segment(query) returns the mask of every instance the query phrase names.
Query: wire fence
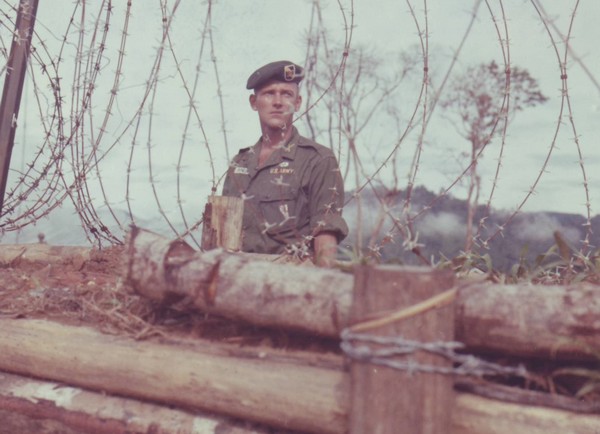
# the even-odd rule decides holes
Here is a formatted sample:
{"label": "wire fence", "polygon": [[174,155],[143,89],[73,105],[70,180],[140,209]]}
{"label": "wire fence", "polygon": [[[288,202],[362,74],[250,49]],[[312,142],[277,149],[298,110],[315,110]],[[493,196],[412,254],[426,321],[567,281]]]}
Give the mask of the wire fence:
{"label": "wire fence", "polygon": [[[598,197],[589,165],[600,158],[594,147],[600,85],[594,72],[599,67],[591,48],[590,2],[570,1],[549,13],[539,0],[520,3],[476,0],[466,10],[464,2],[382,2],[380,8],[353,0],[294,2],[294,12],[268,2],[250,7],[243,1],[62,1],[49,3],[40,2],[8,185],[0,221],[3,240],[49,225],[80,235],[81,241],[101,247],[122,243],[131,223],[198,243],[204,204],[208,195],[220,193],[223,176],[237,149],[254,144],[259,134],[258,124],[244,99],[243,81],[257,67],[272,60],[275,43],[288,44],[290,57],[304,61],[303,106],[294,122],[302,133],[331,148],[337,156],[346,186],[346,216],[350,221],[357,251],[377,252],[392,242],[411,252],[419,249],[417,221],[424,219],[440,200],[452,194],[464,198],[471,212],[466,214],[466,249],[485,249],[536,199],[552,207],[556,195],[576,196],[585,221],[579,248],[585,253],[592,250],[592,200]],[[0,6],[0,55],[4,61],[1,71],[5,78],[17,11],[17,1],[4,1]],[[434,198],[416,207],[413,193],[420,184],[437,191]],[[487,219],[495,206],[505,209],[501,223],[489,228]],[[487,65],[480,84],[472,65]],[[523,102],[536,91],[547,100]],[[454,105],[462,96],[469,95],[463,108]]]}

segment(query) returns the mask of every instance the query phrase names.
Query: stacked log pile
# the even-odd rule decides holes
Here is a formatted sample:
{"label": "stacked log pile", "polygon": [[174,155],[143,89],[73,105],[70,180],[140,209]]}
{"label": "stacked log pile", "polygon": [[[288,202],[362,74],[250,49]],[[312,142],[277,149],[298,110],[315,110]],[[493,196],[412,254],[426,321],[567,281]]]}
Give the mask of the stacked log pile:
{"label": "stacked log pile", "polygon": [[[71,432],[264,433],[269,429],[322,433],[360,432],[350,426],[356,399],[372,399],[355,394],[349,361],[341,355],[282,350],[263,347],[244,347],[201,340],[168,339],[141,341],[128,337],[107,335],[90,328],[43,320],[0,318],[0,418],[15,427],[35,424],[37,433],[51,432],[56,423],[63,428],[57,432]],[[353,299],[354,275],[338,271],[275,264],[217,250],[199,253],[180,242],[170,241],[143,230],[133,229],[124,256],[123,278],[135,292],[166,303],[171,297],[188,299],[199,312],[213,313],[265,327],[287,328],[310,334],[334,338],[354,323]],[[460,282],[453,286],[455,337],[473,351],[579,361],[593,360],[600,347],[600,286],[545,287],[521,285],[493,285],[482,282]],[[453,409],[444,432],[459,434],[539,433],[562,432],[581,434],[600,431],[600,416],[594,406],[588,406],[585,415],[577,404],[568,411],[529,396],[530,405],[523,405],[518,392],[514,403],[473,394],[477,386],[461,380],[462,387],[452,392]],[[432,270],[401,269],[406,275],[437,275]],[[394,267],[378,266],[373,273],[382,275]],[[390,432],[411,432],[409,427],[392,427]],[[11,263],[11,259],[0,257],[0,263]],[[418,432],[434,432],[423,426]]]}
{"label": "stacked log pile", "polygon": [[[219,249],[200,254],[176,241],[171,241],[146,231],[134,229],[130,240],[126,278],[138,293],[160,301],[171,293],[191,298],[200,311],[209,311],[258,325],[290,328],[337,338],[344,327],[349,325],[352,300],[353,275],[324,269],[307,270],[290,265],[275,266],[267,261],[255,261],[249,256],[231,254]],[[570,286],[502,285],[481,281],[459,282],[455,307],[455,322],[456,338],[470,349],[488,351],[528,358],[535,357],[575,360],[596,360],[600,346],[600,287],[592,284],[579,284]]]}

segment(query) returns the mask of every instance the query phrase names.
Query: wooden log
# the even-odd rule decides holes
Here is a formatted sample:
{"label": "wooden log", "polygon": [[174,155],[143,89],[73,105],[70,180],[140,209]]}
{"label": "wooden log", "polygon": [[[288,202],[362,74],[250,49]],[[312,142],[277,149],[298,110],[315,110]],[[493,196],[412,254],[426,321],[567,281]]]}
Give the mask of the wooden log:
{"label": "wooden log", "polygon": [[285,429],[292,428],[306,432],[337,433],[346,431],[347,379],[339,368],[327,367],[312,356],[307,356],[301,365],[299,356],[291,360],[280,354],[246,350],[237,353],[231,348],[188,342],[184,345],[170,345],[136,341],[122,337],[104,335],[89,328],[68,326],[41,320],[12,320],[0,319],[0,370],[63,382],[100,391],[214,412]]}
{"label": "wooden log", "polygon": [[600,414],[600,401],[596,400],[583,400],[565,395],[513,387],[497,383],[488,382],[475,378],[457,378],[454,384],[455,391],[469,392],[483,397],[498,401],[517,404],[527,406],[533,406],[551,408],[585,414]]}
{"label": "wooden log", "polygon": [[[411,434],[447,434],[453,408],[453,379],[451,375],[397,369],[376,364],[370,360],[353,362],[351,366],[351,394],[350,433]],[[453,273],[428,269],[385,266],[369,266],[356,268],[352,319],[352,323],[359,323],[373,315],[392,309],[407,308],[450,289],[454,284]],[[373,336],[400,337],[408,340],[425,343],[454,340],[453,325],[454,306],[450,303],[443,307],[426,311],[401,321],[396,321],[365,332]],[[402,355],[398,361],[417,366],[452,368],[452,362],[438,355],[417,351],[413,354]],[[377,349],[374,344],[370,344],[371,349]]]}
{"label": "wooden log", "polygon": [[[136,292],[159,300],[170,292],[193,297],[199,310],[212,312],[260,325],[299,329],[307,332],[336,337],[349,324],[353,276],[335,270],[315,269],[310,271],[294,266],[255,261],[250,256],[239,256],[219,251],[202,253],[174,248],[175,242],[139,228],[134,228],[129,238],[125,279]],[[470,350],[497,352],[518,356],[577,360],[596,360],[600,351],[600,286],[580,284],[570,286],[512,285],[499,285],[483,283],[459,282],[455,316],[456,339],[466,344]]]}
{"label": "wooden log", "polygon": [[582,414],[561,410],[503,402],[485,398],[466,393],[458,393],[455,402],[455,412],[452,425],[452,434],[505,434],[510,433],[543,434],[558,433],[581,434],[593,434],[600,433],[600,416]]}
{"label": "wooden log", "polygon": [[[86,387],[102,392],[165,403],[172,406],[213,412],[253,421],[273,421],[272,426],[290,428],[297,423],[300,430],[323,433],[346,433],[349,408],[349,377],[339,356],[319,356],[260,349],[227,347],[206,342],[179,344],[141,342],[126,338],[105,335],[86,328],[60,325],[46,321],[0,319],[0,369],[65,383],[70,386]],[[464,393],[456,393],[451,425],[446,432],[453,434],[548,433],[590,434],[600,431],[600,414],[586,414],[535,406],[501,402]],[[4,407],[0,398],[0,416],[13,413]],[[52,432],[71,433],[65,430],[58,429]],[[60,396],[60,387],[52,392]],[[83,407],[94,405],[78,402]]]}
{"label": "wooden log", "polygon": [[242,223],[244,203],[243,199],[237,197],[219,196],[212,195],[208,199],[203,216],[203,228],[201,246],[202,250],[210,250],[219,247],[231,251],[240,251],[242,243]]}
{"label": "wooden log", "polygon": [[335,335],[347,321],[341,315],[347,315],[350,309],[353,276],[336,270],[314,268],[307,272],[306,268],[287,264],[277,265],[264,261],[254,261],[246,256],[226,253],[219,249],[201,253],[144,230],[134,228],[128,237],[125,282],[137,292],[157,300],[163,300],[169,293],[189,297],[200,310],[211,312],[263,326],[273,326],[306,331],[323,335]]}
{"label": "wooden log", "polygon": [[509,285],[478,284],[465,286],[460,290],[457,306],[456,338],[472,350],[498,353],[523,357],[535,357],[568,360],[597,360],[600,355],[600,286],[590,284],[581,283],[567,286],[549,286],[525,284]]}
{"label": "wooden log", "polygon": [[41,381],[0,371],[0,434],[30,433],[43,434],[69,434],[73,433],[116,434],[152,433],[157,434],[217,434],[225,432],[232,434],[267,434],[267,430],[244,423],[216,417],[196,412],[186,411],[132,399],[108,395],[54,382]]}

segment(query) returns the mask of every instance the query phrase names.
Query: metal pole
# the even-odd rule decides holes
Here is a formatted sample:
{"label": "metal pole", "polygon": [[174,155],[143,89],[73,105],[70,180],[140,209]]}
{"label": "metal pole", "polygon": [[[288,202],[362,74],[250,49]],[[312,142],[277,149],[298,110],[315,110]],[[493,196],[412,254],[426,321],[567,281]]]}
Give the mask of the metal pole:
{"label": "metal pole", "polygon": [[38,4],[38,0],[20,0],[17,13],[16,27],[7,64],[5,82],[0,107],[0,216],[2,212],[11,156],[17,124],[20,103],[30,50],[31,42]]}

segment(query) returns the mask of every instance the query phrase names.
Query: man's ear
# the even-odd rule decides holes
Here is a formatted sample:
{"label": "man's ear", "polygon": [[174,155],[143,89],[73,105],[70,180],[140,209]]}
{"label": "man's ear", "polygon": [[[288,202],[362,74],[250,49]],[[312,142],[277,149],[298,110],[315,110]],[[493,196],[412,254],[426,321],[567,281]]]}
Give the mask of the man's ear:
{"label": "man's ear", "polygon": [[256,105],[256,94],[252,93],[249,97],[249,101],[251,108],[255,111],[257,110]]}
{"label": "man's ear", "polygon": [[295,111],[298,111],[300,109],[302,102],[302,97],[299,95],[298,95],[294,105],[295,109]]}

